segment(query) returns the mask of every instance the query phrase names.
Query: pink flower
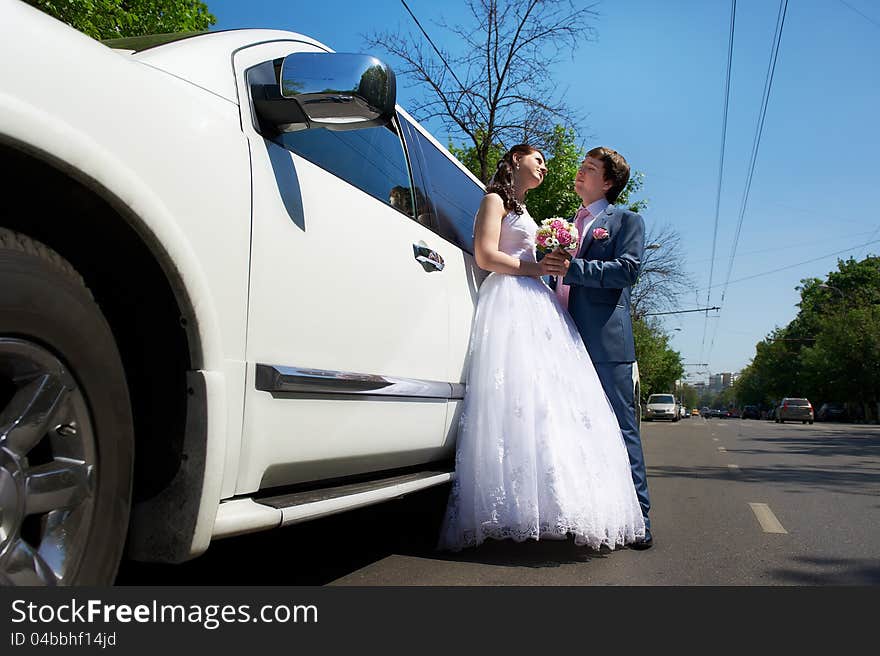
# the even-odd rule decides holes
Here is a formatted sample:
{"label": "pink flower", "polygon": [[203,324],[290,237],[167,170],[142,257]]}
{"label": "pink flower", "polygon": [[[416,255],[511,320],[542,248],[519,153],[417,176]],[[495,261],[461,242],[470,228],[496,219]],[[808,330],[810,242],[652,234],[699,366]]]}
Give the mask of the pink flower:
{"label": "pink flower", "polygon": [[564,225],[562,221],[558,219],[555,220],[550,223],[550,227],[554,229],[555,230],[564,229]]}
{"label": "pink flower", "polygon": [[598,227],[600,228],[596,228],[592,231],[592,235],[595,240],[603,240],[608,239],[610,235],[608,231],[604,228]]}
{"label": "pink flower", "polygon": [[566,246],[571,243],[572,239],[571,235],[568,231],[563,228],[557,230],[556,234],[557,238],[561,245]]}
{"label": "pink flower", "polygon": [[538,244],[541,246],[546,246],[547,236],[543,234],[538,234],[536,239]]}

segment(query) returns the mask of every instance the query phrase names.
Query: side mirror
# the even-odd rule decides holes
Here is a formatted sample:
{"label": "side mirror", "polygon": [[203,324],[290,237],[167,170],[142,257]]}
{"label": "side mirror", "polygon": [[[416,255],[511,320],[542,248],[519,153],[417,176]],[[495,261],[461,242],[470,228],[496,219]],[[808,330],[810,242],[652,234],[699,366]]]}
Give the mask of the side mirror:
{"label": "side mirror", "polygon": [[260,85],[253,89],[255,107],[262,120],[269,123],[280,132],[286,132],[319,127],[331,130],[350,130],[387,124],[394,115],[396,98],[396,79],[392,69],[378,59],[370,55],[338,53],[294,53],[284,58],[281,67],[279,85]]}

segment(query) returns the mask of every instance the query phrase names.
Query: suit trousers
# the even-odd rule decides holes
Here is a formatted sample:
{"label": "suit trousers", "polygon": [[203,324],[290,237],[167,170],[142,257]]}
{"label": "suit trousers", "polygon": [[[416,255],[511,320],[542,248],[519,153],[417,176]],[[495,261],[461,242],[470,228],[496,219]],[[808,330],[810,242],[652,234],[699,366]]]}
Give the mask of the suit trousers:
{"label": "suit trousers", "polygon": [[648,516],[650,506],[645,463],[637,418],[637,401],[634,397],[632,378],[632,363],[605,362],[594,364],[599,379],[616,415],[623,437],[630,461],[632,478],[646,526],[650,529],[650,522]]}

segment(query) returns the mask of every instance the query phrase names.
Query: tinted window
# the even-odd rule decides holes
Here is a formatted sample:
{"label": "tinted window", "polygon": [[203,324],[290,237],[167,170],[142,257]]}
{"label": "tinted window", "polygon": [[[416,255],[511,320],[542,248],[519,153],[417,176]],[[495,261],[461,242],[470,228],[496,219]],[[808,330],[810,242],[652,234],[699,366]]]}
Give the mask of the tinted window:
{"label": "tinted window", "polygon": [[[283,133],[270,137],[277,143],[409,216],[415,218],[414,204],[408,167],[401,139],[393,127],[382,126],[343,131],[332,131],[320,128]],[[248,71],[249,84],[272,84],[277,78],[277,62],[267,62]]]}
{"label": "tinted window", "polygon": [[413,127],[405,125],[411,159],[417,159],[423,171],[423,185],[427,198],[426,208],[429,214],[419,216],[419,220],[445,238],[468,252],[473,254],[473,235],[474,219],[484,193],[483,189],[461,170],[429,140]]}
{"label": "tinted window", "polygon": [[786,399],[788,405],[797,406],[808,406],[810,402],[806,399]]}
{"label": "tinted window", "polygon": [[665,403],[672,404],[674,403],[674,399],[672,395],[651,395],[648,400],[648,403]]}
{"label": "tinted window", "polygon": [[386,126],[346,131],[331,131],[321,128],[281,134],[277,140],[287,148],[380,200],[395,207],[410,216],[414,216],[409,174],[401,143],[396,133]]}

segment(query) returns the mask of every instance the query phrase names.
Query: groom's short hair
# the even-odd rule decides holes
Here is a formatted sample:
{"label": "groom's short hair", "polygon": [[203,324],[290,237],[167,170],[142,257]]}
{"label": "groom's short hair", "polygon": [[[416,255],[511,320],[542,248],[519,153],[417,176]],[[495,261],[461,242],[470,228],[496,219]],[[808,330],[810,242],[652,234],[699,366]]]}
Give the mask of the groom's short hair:
{"label": "groom's short hair", "polygon": [[605,195],[609,203],[615,203],[619,195],[626,186],[630,175],[630,168],[624,157],[614,150],[606,147],[595,147],[587,153],[587,156],[603,161],[604,166],[604,180],[613,182],[611,186]]}

